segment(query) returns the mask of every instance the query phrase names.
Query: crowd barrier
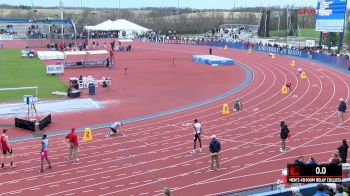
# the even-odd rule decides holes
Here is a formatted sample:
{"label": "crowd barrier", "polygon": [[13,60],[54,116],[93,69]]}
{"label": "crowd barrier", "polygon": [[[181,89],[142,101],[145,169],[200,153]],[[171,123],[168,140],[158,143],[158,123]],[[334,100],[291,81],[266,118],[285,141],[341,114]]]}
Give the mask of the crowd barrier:
{"label": "crowd barrier", "polygon": [[[297,49],[282,48],[266,46],[254,45],[253,50],[258,52],[273,53],[284,55],[293,56],[307,59],[311,59],[335,66],[339,67],[343,69],[347,69],[350,65],[350,60],[341,57],[331,56],[326,54],[318,53],[309,54],[305,51],[295,50]],[[199,40],[195,41],[189,40],[165,40],[164,43],[167,44],[178,44],[193,45],[197,45],[215,47],[225,47],[243,50],[248,50],[252,46],[247,44],[241,43],[230,42],[220,41],[205,41]]]}

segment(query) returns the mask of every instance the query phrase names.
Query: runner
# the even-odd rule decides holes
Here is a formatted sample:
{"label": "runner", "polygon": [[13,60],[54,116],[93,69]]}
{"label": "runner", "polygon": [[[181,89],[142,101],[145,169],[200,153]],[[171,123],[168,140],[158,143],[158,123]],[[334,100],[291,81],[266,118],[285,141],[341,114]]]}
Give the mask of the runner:
{"label": "runner", "polygon": [[5,160],[8,153],[10,157],[10,165],[11,167],[15,167],[13,163],[13,152],[12,147],[9,141],[7,134],[7,129],[3,129],[3,134],[1,136],[0,140],[2,153],[3,153],[2,159],[2,163],[1,168],[4,169],[5,167]]}
{"label": "runner", "polygon": [[119,133],[122,134],[122,130],[121,127],[123,124],[122,122],[118,122],[118,121],[114,123],[110,126],[110,130],[112,131],[109,131],[107,136],[116,136],[118,132],[119,129]]}
{"label": "runner", "polygon": [[292,90],[292,86],[291,82],[286,82],[285,86],[288,88],[288,91]]}
{"label": "runner", "polygon": [[202,128],[201,130],[201,125],[198,121],[198,119],[195,119],[194,122],[194,148],[192,152],[193,154],[195,153],[196,145],[196,141],[199,140],[200,147],[199,149],[200,153],[202,151],[201,147],[202,147],[200,135],[201,135]]}
{"label": "runner", "polygon": [[49,167],[47,168],[51,169],[52,167],[50,162],[48,158],[48,142],[47,135],[45,134],[42,136],[41,147],[42,145],[41,150],[41,170],[40,168],[39,172],[43,172],[43,170],[44,160],[45,158],[49,165]]}

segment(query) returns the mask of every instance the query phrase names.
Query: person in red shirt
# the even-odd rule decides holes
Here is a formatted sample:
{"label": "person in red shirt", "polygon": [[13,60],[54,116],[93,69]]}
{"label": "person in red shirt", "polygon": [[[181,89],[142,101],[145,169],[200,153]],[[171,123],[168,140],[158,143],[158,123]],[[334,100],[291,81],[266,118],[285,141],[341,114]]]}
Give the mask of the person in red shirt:
{"label": "person in red shirt", "polygon": [[72,128],[70,133],[67,136],[66,134],[66,139],[70,140],[69,141],[69,149],[67,157],[68,162],[71,158],[72,152],[74,156],[74,161],[76,162],[80,161],[79,160],[77,156],[78,146],[78,139],[76,134],[75,133],[75,128]]}
{"label": "person in red shirt", "polygon": [[109,53],[110,57],[109,61],[109,65],[112,69],[114,66],[114,62],[113,59],[114,61],[113,56],[114,58],[114,53],[112,49],[111,49]]}
{"label": "person in red shirt", "polygon": [[1,148],[3,154],[2,158],[2,162],[1,169],[4,169],[4,165],[7,154],[9,154],[11,162],[10,161],[10,166],[13,167],[14,167],[13,160],[13,152],[12,147],[9,142],[8,136],[6,135],[7,131],[7,129],[3,129],[3,133],[0,138],[0,142]]}

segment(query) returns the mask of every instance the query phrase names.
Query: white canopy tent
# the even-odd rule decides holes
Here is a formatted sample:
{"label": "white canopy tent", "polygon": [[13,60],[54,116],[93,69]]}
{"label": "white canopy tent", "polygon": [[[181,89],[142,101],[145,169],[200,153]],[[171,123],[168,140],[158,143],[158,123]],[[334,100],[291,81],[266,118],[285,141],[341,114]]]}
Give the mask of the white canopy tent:
{"label": "white canopy tent", "polygon": [[89,31],[124,31],[128,34],[135,32],[139,33],[150,31],[150,29],[146,28],[136,24],[124,19],[119,19],[114,21],[108,20],[106,21],[101,23],[94,26],[85,26],[84,28]]}

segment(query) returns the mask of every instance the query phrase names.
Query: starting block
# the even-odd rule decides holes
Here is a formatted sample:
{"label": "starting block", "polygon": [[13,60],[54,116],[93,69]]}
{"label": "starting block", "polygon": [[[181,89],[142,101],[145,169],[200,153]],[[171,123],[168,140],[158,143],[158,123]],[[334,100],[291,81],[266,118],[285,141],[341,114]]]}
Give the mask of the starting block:
{"label": "starting block", "polygon": [[301,79],[306,79],[307,77],[305,71],[302,71],[300,75]]}
{"label": "starting block", "polygon": [[223,105],[222,114],[225,115],[231,114],[230,113],[229,107],[227,103],[226,103],[224,104]]}
{"label": "starting block", "polygon": [[90,128],[86,128],[84,131],[83,141],[92,141],[93,140],[92,133],[91,129]]}
{"label": "starting block", "polygon": [[295,67],[295,65],[296,65],[294,60],[292,60],[290,65],[292,66],[290,67]]}
{"label": "starting block", "polygon": [[228,50],[228,48],[226,44],[224,47],[224,50]]}
{"label": "starting block", "polygon": [[283,95],[288,93],[288,89],[286,85],[283,85],[281,91],[282,96]]}

